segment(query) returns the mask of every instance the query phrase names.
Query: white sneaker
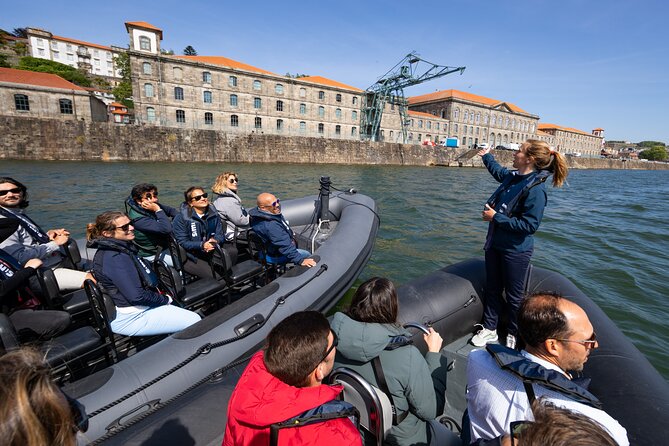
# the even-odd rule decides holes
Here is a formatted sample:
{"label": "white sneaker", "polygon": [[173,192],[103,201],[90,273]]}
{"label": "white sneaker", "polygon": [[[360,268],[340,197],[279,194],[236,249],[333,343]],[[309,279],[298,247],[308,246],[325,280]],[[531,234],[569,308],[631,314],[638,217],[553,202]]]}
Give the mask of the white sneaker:
{"label": "white sneaker", "polygon": [[498,336],[496,330],[490,330],[483,327],[478,333],[473,336],[470,342],[477,347],[482,347],[489,343],[498,342]]}
{"label": "white sneaker", "polygon": [[514,335],[508,334],[506,340],[506,347],[511,349],[515,349],[516,347],[516,338]]}

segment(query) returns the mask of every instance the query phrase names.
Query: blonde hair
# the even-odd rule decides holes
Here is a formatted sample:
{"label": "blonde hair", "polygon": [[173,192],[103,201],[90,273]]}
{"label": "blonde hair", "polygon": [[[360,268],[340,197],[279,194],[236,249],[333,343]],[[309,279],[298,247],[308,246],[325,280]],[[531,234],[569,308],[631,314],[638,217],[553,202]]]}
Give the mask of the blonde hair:
{"label": "blonde hair", "polygon": [[238,175],[234,172],[229,172],[229,171],[218,175],[211,190],[215,193],[220,194],[229,188],[227,186],[227,181],[229,177],[233,176],[238,180]]}
{"label": "blonde hair", "polygon": [[74,417],[65,397],[49,376],[49,369],[39,353],[33,349],[24,348],[7,353],[0,358],[0,437],[6,446],[42,446],[46,445],[65,446],[73,446],[76,442]]}
{"label": "blonde hair", "polygon": [[108,231],[113,232],[116,228],[115,220],[126,215],[125,213],[116,211],[107,211],[97,216],[95,223],[90,223],[87,225],[86,236],[89,241],[103,237],[103,232]]}
{"label": "blonde hair", "polygon": [[553,179],[552,183],[554,187],[561,187],[563,184],[568,174],[568,168],[565,156],[556,151],[551,150],[548,144],[543,141],[530,139],[524,142],[527,146],[526,151],[526,155],[532,159],[537,169],[542,170],[547,170],[552,173]]}

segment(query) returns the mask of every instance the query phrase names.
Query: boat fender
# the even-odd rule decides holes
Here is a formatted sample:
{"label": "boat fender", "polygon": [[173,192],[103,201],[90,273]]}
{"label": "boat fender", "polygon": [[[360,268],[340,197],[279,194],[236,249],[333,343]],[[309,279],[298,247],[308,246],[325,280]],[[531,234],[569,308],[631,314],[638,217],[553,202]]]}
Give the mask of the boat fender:
{"label": "boat fender", "polygon": [[501,368],[515,375],[529,385],[525,385],[530,401],[534,400],[533,393],[532,384],[537,384],[551,390],[553,390],[575,401],[599,409],[603,408],[601,402],[591,393],[568,378],[561,373],[554,370],[547,369],[539,364],[534,362],[527,358],[517,351],[498,344],[489,344],[485,347],[488,352],[496,361]]}

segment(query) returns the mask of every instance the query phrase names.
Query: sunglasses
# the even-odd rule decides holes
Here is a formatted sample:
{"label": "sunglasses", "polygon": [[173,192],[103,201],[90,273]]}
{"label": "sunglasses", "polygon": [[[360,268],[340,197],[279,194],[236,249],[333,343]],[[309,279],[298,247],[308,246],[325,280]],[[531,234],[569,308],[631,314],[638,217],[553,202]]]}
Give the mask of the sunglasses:
{"label": "sunglasses", "polygon": [[4,196],[8,194],[9,193],[15,194],[19,194],[23,191],[22,190],[21,188],[13,188],[11,189],[0,191],[0,196]]}
{"label": "sunglasses", "polygon": [[208,198],[208,193],[203,193],[203,194],[191,197],[191,201],[201,201],[199,200],[204,199]]}
{"label": "sunglasses", "polygon": [[278,207],[280,204],[280,199],[277,198],[276,201],[272,202],[271,205],[273,207]]}
{"label": "sunglasses", "polygon": [[576,340],[562,339],[558,339],[556,338],[557,341],[578,343],[583,345],[588,349],[593,349],[595,348],[597,344],[596,333],[595,334],[594,330],[592,335],[589,339],[585,340]]}
{"label": "sunglasses", "polygon": [[143,198],[146,199],[158,198],[158,192],[153,192],[155,193],[146,193]]}
{"label": "sunglasses", "polygon": [[524,430],[528,428],[534,422],[530,421],[515,421],[510,423],[510,429],[511,445],[516,446],[516,437],[520,436]]}
{"label": "sunglasses", "polygon": [[234,184],[234,183],[238,183],[238,179],[234,178],[229,178],[228,181],[229,183]]}
{"label": "sunglasses", "polygon": [[115,229],[118,229],[126,233],[130,231],[131,222],[128,222],[128,223],[121,226],[116,226]]}
{"label": "sunglasses", "polygon": [[335,332],[333,331],[329,331],[332,333],[333,337],[333,341],[329,348],[328,347],[323,357],[319,363],[324,362],[330,354],[335,348],[338,344],[338,338]]}

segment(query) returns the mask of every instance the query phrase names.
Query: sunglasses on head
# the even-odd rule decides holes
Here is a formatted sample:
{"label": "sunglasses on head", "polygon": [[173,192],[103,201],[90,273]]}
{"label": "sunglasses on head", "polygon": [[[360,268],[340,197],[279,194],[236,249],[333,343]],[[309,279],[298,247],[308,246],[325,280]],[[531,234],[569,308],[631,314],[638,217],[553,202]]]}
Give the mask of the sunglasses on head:
{"label": "sunglasses on head", "polygon": [[194,201],[199,201],[204,198],[204,199],[208,198],[208,193],[203,193],[203,194],[191,197],[191,200]]}
{"label": "sunglasses on head", "polygon": [[235,184],[233,183],[238,183],[238,179],[234,178],[229,178],[228,181],[230,183]]}
{"label": "sunglasses on head", "polygon": [[22,192],[22,189],[17,187],[18,188],[14,188],[6,190],[0,191],[0,196],[4,196],[8,194],[9,193],[18,194]]}
{"label": "sunglasses on head", "polygon": [[115,229],[117,229],[127,233],[130,230],[131,222],[127,222],[129,223],[120,226],[116,226]]}

